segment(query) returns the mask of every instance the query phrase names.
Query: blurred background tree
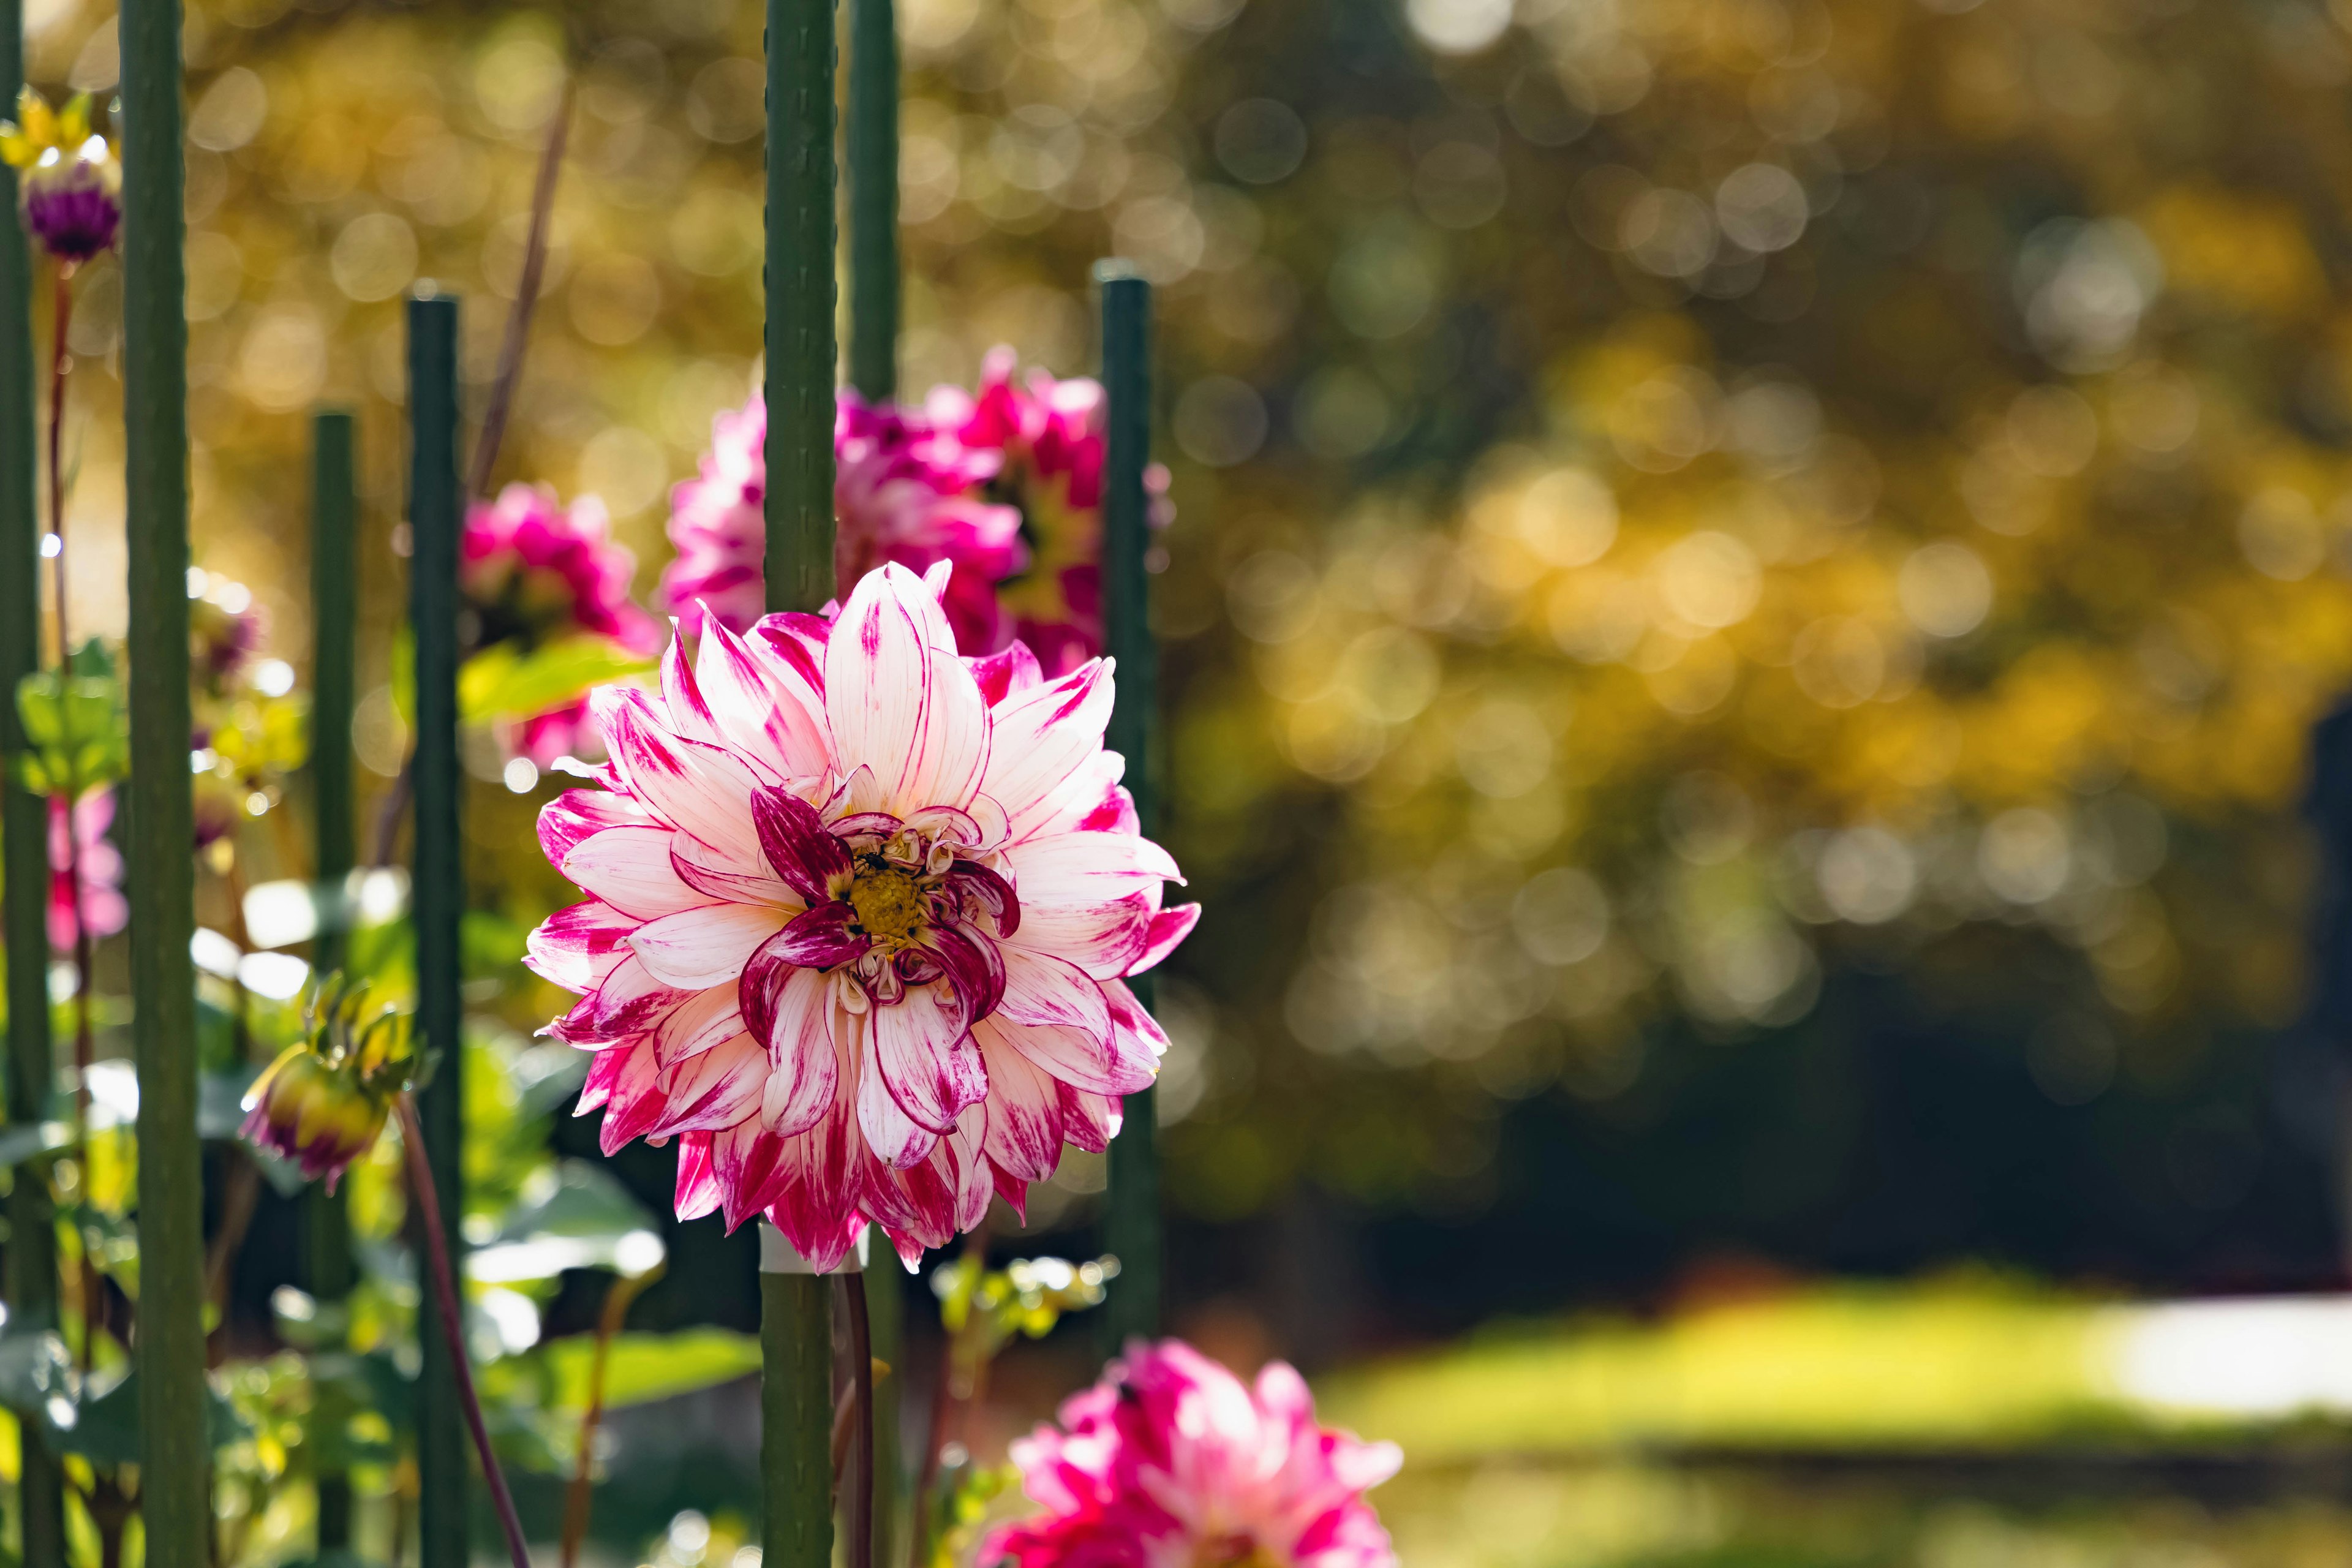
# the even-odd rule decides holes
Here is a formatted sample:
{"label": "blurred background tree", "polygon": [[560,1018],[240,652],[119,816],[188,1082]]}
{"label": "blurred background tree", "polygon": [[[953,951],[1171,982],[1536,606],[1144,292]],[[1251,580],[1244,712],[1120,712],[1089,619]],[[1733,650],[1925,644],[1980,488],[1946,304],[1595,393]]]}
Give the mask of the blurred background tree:
{"label": "blurred background tree", "polygon": [[[2333,1275],[2334,1043],[2298,1032],[2314,852],[2295,816],[2311,731],[2352,673],[2352,390],[2336,283],[2351,265],[2347,15],[2294,0],[2254,13],[2181,0],[903,0],[908,390],[971,379],[997,342],[1060,374],[1092,368],[1086,263],[1125,253],[1160,284],[1176,507],[1158,605],[1170,647],[1171,842],[1211,911],[1162,991],[1175,1047],[1162,1089],[1185,1304],[1311,1360],[1507,1310],[1737,1279],[1741,1259],[1899,1273],[1966,1256],[2146,1285],[2284,1284]],[[299,459],[314,403],[361,407],[368,522],[360,752],[382,785],[397,768],[399,294],[428,276],[467,293],[467,376],[478,404],[520,269],[533,160],[577,59],[577,113],[532,360],[497,476],[602,496],[651,591],[669,490],[751,384],[760,312],[759,11],[723,0],[525,5],[205,0],[191,4],[190,299],[199,560],[251,586],[286,657],[300,662]],[[80,627],[113,631],[121,505],[110,417],[120,297],[110,260],[83,284],[73,532]],[[486,731],[471,749],[474,902],[521,928],[563,897],[530,841],[530,814],[552,789]],[[30,0],[35,81],[104,91],[116,73],[110,6]],[[1082,1225],[1100,1168],[1078,1162],[1033,1214],[1033,1230]],[[673,1238],[674,1270],[638,1311],[684,1317],[714,1302]],[[557,1005],[522,985],[499,1005],[527,1028]],[[658,1197],[663,1154],[629,1174]]]}

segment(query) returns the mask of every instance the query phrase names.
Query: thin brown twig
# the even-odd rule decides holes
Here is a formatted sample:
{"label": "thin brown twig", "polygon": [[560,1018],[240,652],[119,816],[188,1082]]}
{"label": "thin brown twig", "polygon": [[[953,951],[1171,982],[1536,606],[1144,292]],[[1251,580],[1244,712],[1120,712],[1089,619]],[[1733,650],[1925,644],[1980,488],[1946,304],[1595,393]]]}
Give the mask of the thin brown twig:
{"label": "thin brown twig", "polygon": [[604,1413],[610,1346],[622,1330],[628,1307],[641,1291],[663,1273],[661,1264],[642,1274],[617,1278],[608,1291],[599,1316],[575,1468],[568,1493],[559,1559],[561,1568],[574,1568],[590,1522],[595,1441]]}
{"label": "thin brown twig", "polygon": [[486,497],[523,369],[532,316],[542,287],[554,195],[568,141],[577,77],[568,77],[537,172],[524,258],[514,302],[508,315],[498,374],[476,445],[467,491],[468,498]]}
{"label": "thin brown twig", "polygon": [[532,1568],[524,1535],[510,1491],[493,1450],[473,1377],[462,1326],[462,1315],[436,1193],[425,1154],[424,1139],[412,1096],[404,1093],[396,1100],[412,1199],[419,1223],[419,1247],[426,1254],[436,1302],[452,1372],[515,1568]]}

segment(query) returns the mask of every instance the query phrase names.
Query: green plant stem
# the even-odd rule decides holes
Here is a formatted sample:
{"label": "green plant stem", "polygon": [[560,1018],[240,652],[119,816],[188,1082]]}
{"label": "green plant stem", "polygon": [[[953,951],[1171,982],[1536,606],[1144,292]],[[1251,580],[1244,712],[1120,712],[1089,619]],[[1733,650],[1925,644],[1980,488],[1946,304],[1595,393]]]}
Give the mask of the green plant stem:
{"label": "green plant stem", "polygon": [[476,447],[465,493],[470,499],[487,497],[525,361],[530,324],[543,284],[550,226],[557,184],[566,150],[577,82],[575,74],[567,77],[536,175],[524,258],[514,301],[508,315],[498,372]]}
{"label": "green plant stem", "polygon": [[[1106,743],[1126,758],[1126,779],[1145,834],[1157,830],[1156,755],[1157,646],[1150,624],[1150,509],[1146,482],[1151,421],[1151,299],[1150,284],[1114,262],[1097,268],[1102,314],[1102,369],[1107,400],[1103,533],[1106,641],[1118,668],[1117,690]],[[1121,1280],[1108,1297],[1102,1320],[1106,1356],[1131,1337],[1159,1334],[1162,1310],[1162,1237],[1154,1088],[1126,1096],[1123,1125],[1108,1153],[1106,1232],[1109,1247],[1121,1262]],[[1154,997],[1149,975],[1128,981],[1139,1005],[1149,1010]]]}
{"label": "green plant stem", "polygon": [[515,1568],[532,1568],[518,1512],[493,1449],[464,1345],[462,1312],[443,1220],[435,1191],[436,1178],[425,1153],[425,1142],[413,1098],[404,1093],[397,1101],[411,1195],[418,1212],[418,1226],[426,1256],[440,1331],[454,1351],[450,1371]]}
{"label": "green plant stem", "polygon": [[188,468],[180,13],[176,0],[123,0],[120,12],[124,193],[123,328],[131,696],[130,864],[133,1036],[138,1081],[140,1307],[135,1347],[142,1429],[140,1483],[148,1568],[200,1568],[210,1555],[209,1460],[204,1400],[202,1178],[197,1131],[192,938],[194,869],[189,740]]}

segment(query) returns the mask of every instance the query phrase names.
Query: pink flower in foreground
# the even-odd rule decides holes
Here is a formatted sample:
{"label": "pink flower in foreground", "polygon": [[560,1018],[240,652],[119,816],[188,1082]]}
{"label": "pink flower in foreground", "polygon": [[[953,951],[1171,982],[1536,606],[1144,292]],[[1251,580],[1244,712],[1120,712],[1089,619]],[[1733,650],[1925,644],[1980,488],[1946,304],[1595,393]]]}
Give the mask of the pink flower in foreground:
{"label": "pink flower in foreground", "polygon": [[1097,1385],[1063,1405],[1059,1428],[1045,1426],[1011,1447],[1027,1494],[1045,1512],[997,1530],[983,1547],[982,1562],[1007,1562],[1018,1568],[1392,1568],[1398,1559],[1364,1492],[1395,1474],[1402,1459],[1393,1444],[1370,1444],[1317,1426],[1310,1393],[1297,1373],[1280,1362],[1265,1366],[1252,1391],[1223,1366],[1171,1339],[1155,1345],[1136,1341]]}
{"label": "pink flower in foreground", "polygon": [[979,1222],[993,1193],[1016,1205],[1056,1167],[1065,1142],[1099,1152],[1118,1126],[1121,1097],[1151,1082],[1164,1039],[1121,981],[1164,958],[1193,925],[1198,906],[1161,910],[1161,884],[1180,875],[1165,850],[1140,837],[1117,756],[1100,745],[1112,692],[1109,667],[1098,660],[1047,684],[1024,647],[976,662],[958,657],[939,597],[949,574],[944,563],[923,580],[893,564],[863,578],[837,620],[770,616],[740,637],[713,614],[691,664],[674,640],[658,690],[600,688],[593,700],[612,752],[604,792],[572,791],[541,812],[541,840],[552,863],[590,895],[533,932],[530,958],[536,972],[583,998],[547,1032],[597,1053],[578,1110],[604,1108],[603,1146],[680,1138],[677,1203],[681,1218],[720,1211],[730,1227],[763,1211],[820,1268],[836,1264],[866,1220],[880,1224],[908,1258]]}
{"label": "pink flower in foreground", "polygon": [[[1100,384],[1087,378],[1056,379],[1041,370],[1016,383],[1017,355],[1008,347],[990,353],[977,394],[942,385],[929,395],[923,412],[929,422],[956,443],[983,475],[986,498],[1016,509],[1031,558],[1024,570],[1000,584],[998,595],[1015,637],[1032,647],[1047,675],[1056,675],[1104,651],[1100,574],[1106,398]],[[1149,473],[1154,524],[1164,525],[1172,514],[1166,501],[1167,471],[1156,466]]]}
{"label": "pink flower in foreground", "polygon": [[[998,652],[1012,640],[1012,623],[996,604],[995,584],[1021,570],[1025,561],[1017,510],[982,500],[976,489],[995,466],[945,439],[922,418],[890,405],[870,405],[845,388],[837,396],[835,432],[836,589],[843,597],[872,569],[890,562],[923,574],[945,561],[952,570],[943,604],[961,651],[974,655]],[[663,576],[662,597],[690,635],[699,632],[704,607],[740,636],[761,616],[763,605],[765,405],[757,395],[744,409],[720,414],[714,422],[714,442],[696,478],[675,487],[669,535],[677,553]]]}
{"label": "pink flower in foreground", "polygon": [[79,921],[93,940],[121,932],[128,923],[128,902],[120,889],[125,870],[121,855],[106,836],[116,811],[112,790],[101,788],[88,793],[69,809],[60,797],[49,798],[49,842],[50,888],[47,911],[47,934],[53,950],[69,953],[75,946],[78,876]]}

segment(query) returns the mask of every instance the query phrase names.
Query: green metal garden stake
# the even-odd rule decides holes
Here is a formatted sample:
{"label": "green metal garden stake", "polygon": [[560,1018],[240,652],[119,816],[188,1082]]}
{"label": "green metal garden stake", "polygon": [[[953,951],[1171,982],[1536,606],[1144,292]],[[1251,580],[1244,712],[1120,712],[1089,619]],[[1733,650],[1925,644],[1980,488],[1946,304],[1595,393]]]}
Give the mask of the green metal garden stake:
{"label": "green metal garden stake", "polygon": [[[765,598],[770,611],[815,611],[833,597],[835,251],[835,23],[833,0],[767,0],[766,409]],[[830,1315],[827,1280],[762,1268],[763,1563],[766,1568],[829,1568],[832,1560]]]}
{"label": "green metal garden stake", "polygon": [[[320,921],[312,949],[314,972],[321,977],[341,968],[346,961],[346,885],[355,857],[351,731],[355,687],[357,601],[355,555],[357,512],[353,416],[347,411],[328,410],[314,416],[311,552],[313,653],[310,772],[315,845],[313,869]],[[345,1195],[318,1184],[308,1187],[308,1285],[320,1303],[341,1303],[354,1284]],[[350,1547],[352,1492],[347,1475],[329,1453],[320,1455],[317,1480],[316,1546],[320,1554]],[[323,1392],[314,1419],[323,1427],[341,1415]]]}
{"label": "green metal garden stake", "polygon": [[[845,157],[849,190],[849,362],[851,384],[870,403],[895,397],[901,293],[898,228],[900,77],[894,0],[850,0],[851,28]],[[898,1418],[906,1382],[901,1325],[903,1275],[886,1265],[865,1274],[873,1358],[891,1370],[877,1392],[875,1412],[877,1560],[896,1563],[900,1495],[905,1491]]]}
{"label": "green metal garden stake", "polygon": [[899,74],[894,0],[850,0],[851,30],[845,158],[849,187],[850,381],[869,403],[895,396],[901,282],[898,241]]}
{"label": "green metal garden stake", "polygon": [[[14,695],[23,679],[38,669],[40,655],[40,533],[37,508],[37,427],[29,247],[19,218],[15,170],[0,168],[0,860],[7,869],[0,936],[5,942],[8,1048],[4,1064],[6,1115],[13,1125],[39,1123],[54,1084],[54,1058],[49,1028],[46,906],[48,887],[47,803],[22,784],[15,768],[25,743]],[[54,1328],[58,1316],[58,1279],[52,1211],[47,1184],[26,1172],[15,1182],[8,1202],[5,1292],[11,1323]],[[64,1552],[62,1478],[58,1460],[31,1425],[23,1426],[18,1518],[23,1561],[28,1564],[61,1564]],[[23,0],[0,0],[0,95],[12,105],[23,82]]]}
{"label": "green metal garden stake", "polygon": [[149,1568],[199,1568],[211,1559],[209,1447],[205,1432],[202,1195],[194,1028],[193,797],[190,770],[188,465],[180,9],[176,0],[123,0],[119,17],[124,200],[123,321],[131,736],[129,848],[133,1050],[141,1092],[138,1110],[140,1297],[135,1348],[142,1433],[140,1491]]}
{"label": "green metal garden stake", "polygon": [[[453,1275],[461,1279],[462,1006],[459,945],[465,891],[459,811],[461,776],[457,738],[458,557],[462,510],[458,442],[458,300],[431,292],[428,287],[408,301],[411,487],[410,617],[415,647],[414,850],[412,904],[418,981],[417,1018],[422,1046],[440,1058],[428,1086],[416,1099],[440,1213],[452,1216],[446,1232]],[[420,1543],[422,1568],[464,1568],[467,1561],[468,1435],[455,1381],[454,1360],[466,1352],[436,1328],[419,1330],[424,1360],[418,1387]]]}
{"label": "green metal garden stake", "polygon": [[[1107,650],[1117,662],[1115,703],[1105,740],[1126,759],[1126,778],[1145,835],[1156,833],[1159,812],[1154,778],[1157,648],[1150,625],[1149,501],[1146,486],[1151,420],[1151,287],[1122,262],[1097,263],[1095,275],[1100,294],[1102,378],[1106,392],[1107,445],[1104,479],[1103,574]],[[1155,1089],[1126,1096],[1124,1125],[1109,1147],[1106,1226],[1108,1247],[1121,1259],[1120,1278],[1110,1292],[1101,1318],[1107,1352],[1115,1352],[1130,1336],[1158,1334],[1162,1310],[1162,1234],[1155,1113]],[[1149,1009],[1154,997],[1150,975],[1129,981],[1139,1005]]]}

